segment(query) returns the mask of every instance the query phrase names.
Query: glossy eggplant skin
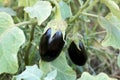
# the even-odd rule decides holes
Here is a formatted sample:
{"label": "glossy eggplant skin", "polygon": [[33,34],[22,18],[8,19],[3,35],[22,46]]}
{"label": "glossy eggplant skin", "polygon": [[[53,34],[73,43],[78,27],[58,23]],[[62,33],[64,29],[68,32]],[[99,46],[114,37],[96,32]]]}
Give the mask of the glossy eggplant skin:
{"label": "glossy eggplant skin", "polygon": [[82,42],[80,40],[79,45],[79,50],[77,47],[75,43],[73,42],[75,41],[72,41],[68,49],[68,53],[70,58],[73,63],[77,65],[82,66],[86,63],[87,59],[87,56],[86,51]]}
{"label": "glossy eggplant skin", "polygon": [[57,31],[53,36],[51,39],[51,31],[52,31],[50,27],[42,36],[40,41],[39,48],[40,55],[42,60],[45,61],[49,62],[54,60],[59,56],[61,51],[63,47],[65,42],[64,43],[62,32],[61,31]]}

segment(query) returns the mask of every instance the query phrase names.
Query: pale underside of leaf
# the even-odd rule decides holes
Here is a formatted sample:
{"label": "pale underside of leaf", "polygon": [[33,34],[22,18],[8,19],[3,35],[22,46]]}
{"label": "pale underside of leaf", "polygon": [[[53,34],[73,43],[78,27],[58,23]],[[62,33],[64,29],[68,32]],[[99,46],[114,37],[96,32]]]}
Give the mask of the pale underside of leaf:
{"label": "pale underside of leaf", "polygon": [[39,1],[32,7],[26,7],[24,10],[29,14],[30,18],[37,18],[38,22],[38,25],[41,25],[42,21],[43,22],[50,16],[52,8],[51,4],[47,1]]}
{"label": "pale underside of leaf", "polygon": [[42,71],[39,69],[37,65],[32,65],[34,66],[26,66],[26,70],[22,72],[22,73],[18,75],[13,77],[13,80],[15,78],[17,80],[22,80],[20,79],[29,80],[41,80],[42,75]]}

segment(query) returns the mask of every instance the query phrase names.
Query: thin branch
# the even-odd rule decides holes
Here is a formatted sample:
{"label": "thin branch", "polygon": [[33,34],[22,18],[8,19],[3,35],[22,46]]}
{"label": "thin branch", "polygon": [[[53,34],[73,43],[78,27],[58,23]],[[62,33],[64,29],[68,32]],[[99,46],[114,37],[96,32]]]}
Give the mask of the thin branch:
{"label": "thin branch", "polygon": [[37,20],[32,21],[34,20],[30,21],[32,20],[28,21],[20,22],[20,23],[13,25],[16,26],[21,26],[33,24],[37,23]]}
{"label": "thin branch", "polygon": [[97,32],[90,35],[90,36],[95,35],[103,34],[107,32],[105,31],[99,31],[101,32]]}
{"label": "thin branch", "polygon": [[[81,14],[88,15],[88,16],[97,17],[96,15],[90,15],[90,14],[87,14],[82,12],[85,10],[85,11],[88,11],[91,9],[99,2],[99,0],[94,0],[94,2],[92,4],[88,6],[90,0],[87,0],[85,3],[82,8],[79,9],[79,11],[76,13],[76,15],[71,18],[70,19],[69,21],[70,23],[73,22],[75,19],[78,18]],[[88,6],[88,7],[87,6]]]}
{"label": "thin branch", "polygon": [[88,5],[90,0],[87,0],[83,6],[81,6],[83,7],[79,9],[79,10],[76,14],[76,15],[71,18],[70,18],[69,22],[71,23],[72,22],[77,18],[80,16],[83,11]]}
{"label": "thin branch", "polygon": [[88,11],[92,9],[100,0],[94,0],[94,2],[90,5],[88,5],[90,6],[86,8],[85,11]]}
{"label": "thin branch", "polygon": [[98,18],[98,15],[93,14],[84,12],[82,12],[82,14],[88,16]]}
{"label": "thin branch", "polygon": [[30,52],[29,51],[32,45],[32,42],[34,38],[35,25],[32,25],[31,32],[30,33],[30,37],[29,42],[25,50],[25,56],[24,61],[25,59],[25,64],[28,65],[29,63],[29,54]]}

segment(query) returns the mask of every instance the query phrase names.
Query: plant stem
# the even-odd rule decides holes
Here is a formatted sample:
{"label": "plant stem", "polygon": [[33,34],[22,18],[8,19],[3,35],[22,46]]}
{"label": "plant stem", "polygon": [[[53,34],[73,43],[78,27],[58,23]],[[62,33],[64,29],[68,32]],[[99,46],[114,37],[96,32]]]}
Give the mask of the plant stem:
{"label": "plant stem", "polygon": [[17,26],[22,26],[30,24],[28,25],[33,24],[37,23],[37,20],[32,21],[34,20],[30,21],[27,21],[21,22],[17,24],[14,25]]}
{"label": "plant stem", "polygon": [[107,32],[105,31],[99,31],[101,32],[97,32],[90,35],[90,36],[95,35],[97,35],[102,34]]}
{"label": "plant stem", "polygon": [[[68,23],[70,23],[76,20],[75,19],[77,19],[82,14],[88,16],[94,17],[97,18],[98,16],[94,14],[90,14],[90,13],[85,13],[91,9],[99,2],[99,0],[94,0],[93,4],[92,5],[88,6],[90,0],[87,0],[86,2],[81,9],[79,9],[79,11],[75,15],[76,15],[70,18],[69,20]],[[72,27],[69,27],[68,30],[66,31],[66,34],[72,29]],[[83,12],[85,10],[85,12]],[[87,6],[88,6],[88,7]],[[87,8],[86,7],[87,7]],[[85,8],[86,8],[86,9]]]}
{"label": "plant stem", "polygon": [[84,12],[82,12],[82,14],[88,16],[98,18],[98,15],[88,13]]}
{"label": "plant stem", "polygon": [[25,66],[25,62],[24,61],[22,52],[20,51],[18,54],[18,60],[19,66],[18,70],[16,74],[18,74],[22,72],[23,70],[24,72]]}
{"label": "plant stem", "polygon": [[54,5],[55,3],[56,8],[55,13],[55,19],[61,19],[62,17],[61,16],[60,7],[56,0],[51,0]]}
{"label": "plant stem", "polygon": [[29,63],[29,51],[32,45],[31,43],[34,38],[34,29],[37,22],[37,20],[29,20],[31,21],[26,21],[18,23],[19,24],[11,25],[14,26],[19,26],[17,27],[21,26],[28,25],[32,24],[31,32],[30,33],[30,37],[27,47],[25,49],[25,55],[24,60],[26,65],[30,64]]}
{"label": "plant stem", "polygon": [[29,42],[25,50],[25,56],[24,61],[25,59],[25,64],[28,65],[29,63],[29,54],[30,52],[29,51],[32,45],[31,42],[33,41],[34,37],[35,25],[32,25],[31,32],[30,33],[30,37]]}
{"label": "plant stem", "polygon": [[70,17],[69,23],[73,22],[74,20],[80,16],[83,11],[88,5],[90,0],[87,0],[83,6],[82,5],[82,9],[81,7],[78,12],[77,11],[76,15],[71,18]]}
{"label": "plant stem", "polygon": [[99,1],[100,0],[94,0],[94,2],[90,5],[88,5],[90,6],[86,8],[85,11],[88,11],[92,9]]}

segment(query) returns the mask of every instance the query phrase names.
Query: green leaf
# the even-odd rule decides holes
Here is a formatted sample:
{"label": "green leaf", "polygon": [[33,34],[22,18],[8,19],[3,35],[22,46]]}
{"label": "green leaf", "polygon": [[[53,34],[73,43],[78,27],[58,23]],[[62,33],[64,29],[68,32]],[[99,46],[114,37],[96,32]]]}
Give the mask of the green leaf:
{"label": "green leaf", "polygon": [[102,41],[102,45],[105,46],[113,46],[115,48],[120,48],[120,44],[119,46],[120,42],[120,34],[119,36],[120,32],[120,22],[117,17],[111,14],[106,17],[108,18],[100,17],[98,19],[99,23],[102,27],[106,29],[107,33],[107,35],[106,35],[104,40]]}
{"label": "green leaf", "polygon": [[117,59],[117,63],[120,69],[120,54],[119,54]]}
{"label": "green leaf", "polygon": [[116,17],[118,17],[119,21],[120,19],[120,10],[118,5],[112,0],[101,0],[101,2],[105,4]]}
{"label": "green leaf", "polygon": [[36,17],[38,21],[38,23],[40,26],[42,22],[43,22],[50,16],[52,8],[51,4],[47,1],[39,1],[32,7],[26,7],[24,10],[29,14],[30,18],[35,18]]}
{"label": "green leaf", "polygon": [[24,6],[24,7],[28,6],[32,6],[39,0],[18,0],[18,6]]}
{"label": "green leaf", "polygon": [[55,80],[75,80],[76,78],[76,74],[72,69],[67,63],[65,56],[66,55],[62,52],[60,56],[58,58],[51,62],[47,62],[41,61],[40,63],[40,67],[43,72],[44,72],[44,76],[46,76],[47,73],[53,71],[53,70],[57,70],[57,75]]}
{"label": "green leaf", "polygon": [[71,16],[72,16],[71,9],[70,8],[65,2],[61,1],[60,0],[59,6],[60,4],[60,9],[62,18],[65,19]]}
{"label": "green leaf", "polygon": [[16,16],[16,12],[11,8],[7,8],[9,7],[5,8],[7,7],[1,7],[0,10],[0,12],[5,12],[11,15],[12,16]]}
{"label": "green leaf", "polygon": [[42,71],[39,69],[37,65],[32,65],[34,66],[26,66],[26,70],[20,74],[16,76],[13,77],[13,80],[41,80],[42,75]]}
{"label": "green leaf", "polygon": [[6,72],[6,73],[10,73],[15,74],[13,73],[17,72],[18,68],[17,51],[18,53],[19,48],[25,41],[25,37],[23,31],[17,27],[15,27],[12,19],[11,16],[6,13],[2,12],[0,14],[0,74]]}
{"label": "green leaf", "polygon": [[57,70],[55,70],[51,72],[47,74],[47,76],[43,79],[46,80],[55,80],[55,79],[57,75]]}
{"label": "green leaf", "polygon": [[80,78],[76,80],[118,80],[116,79],[110,78],[106,75],[108,74],[102,73],[98,74],[97,76],[93,76],[91,75],[87,72],[83,72]]}

